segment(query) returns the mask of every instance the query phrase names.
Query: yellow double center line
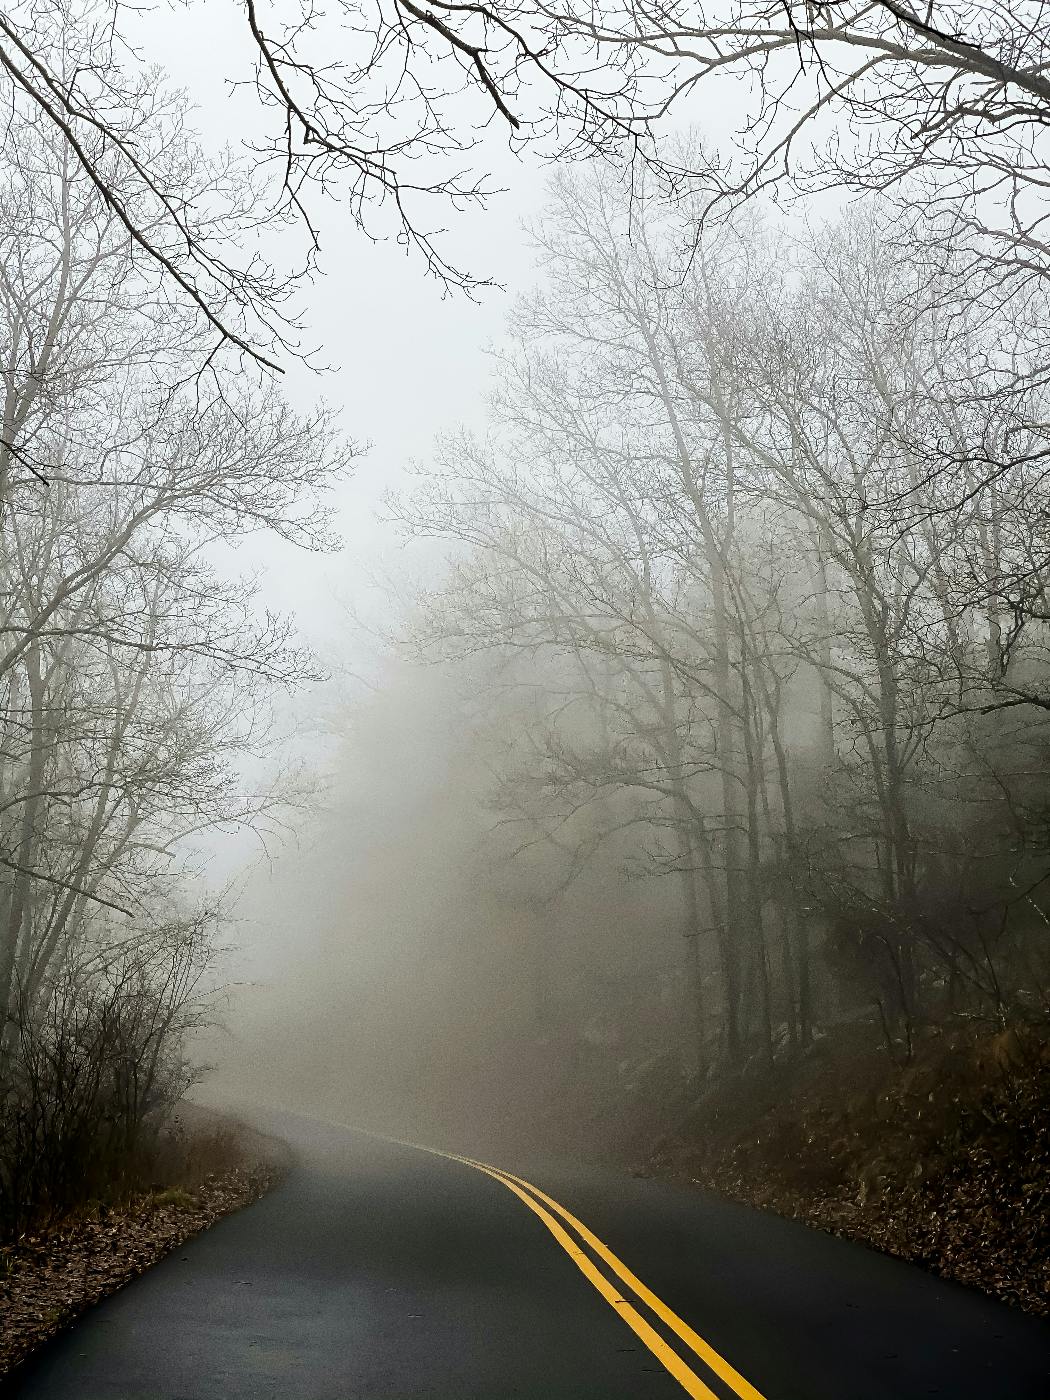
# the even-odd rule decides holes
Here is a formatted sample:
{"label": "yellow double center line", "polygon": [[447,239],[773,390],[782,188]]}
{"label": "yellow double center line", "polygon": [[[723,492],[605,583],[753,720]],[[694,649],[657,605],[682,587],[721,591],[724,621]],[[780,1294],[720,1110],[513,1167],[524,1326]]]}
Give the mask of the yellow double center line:
{"label": "yellow double center line", "polygon": [[542,1222],[580,1271],[666,1369],[694,1400],[719,1400],[715,1393],[658,1333],[631,1301],[610,1282],[568,1230],[565,1224],[652,1313],[741,1400],[765,1400],[758,1390],[654,1293],[624,1263],[574,1215],[547,1194],[524,1179],[475,1160],[454,1154],[435,1152],[488,1175],[514,1193]]}
{"label": "yellow double center line", "polygon": [[[652,1354],[694,1400],[721,1400],[699,1375],[666,1342],[632,1302],[607,1279],[578,1241],[582,1241],[660,1322],[741,1400],[766,1400],[760,1392],[633,1273],[594,1233],[557,1201],[523,1178],[471,1158],[327,1120],[336,1126],[459,1163],[486,1174],[507,1188],[541,1220],[548,1231],[584,1276],[646,1346]],[[569,1234],[568,1225],[578,1238]]]}

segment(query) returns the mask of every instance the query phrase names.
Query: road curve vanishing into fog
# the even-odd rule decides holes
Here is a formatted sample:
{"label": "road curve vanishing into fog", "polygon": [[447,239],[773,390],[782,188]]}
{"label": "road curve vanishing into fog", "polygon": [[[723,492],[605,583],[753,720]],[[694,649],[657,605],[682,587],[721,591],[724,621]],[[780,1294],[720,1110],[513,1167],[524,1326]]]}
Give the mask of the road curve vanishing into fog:
{"label": "road curve vanishing into fog", "polygon": [[670,1185],[577,1166],[515,1165],[514,1175],[330,1124],[283,1115],[261,1124],[292,1141],[301,1160],[282,1185],[256,1205],[216,1225],[80,1319],[4,1391],[27,1400],[483,1400],[682,1400],[683,1395],[720,1400],[1042,1400],[1050,1396],[1050,1326],[911,1267],[787,1221]]}

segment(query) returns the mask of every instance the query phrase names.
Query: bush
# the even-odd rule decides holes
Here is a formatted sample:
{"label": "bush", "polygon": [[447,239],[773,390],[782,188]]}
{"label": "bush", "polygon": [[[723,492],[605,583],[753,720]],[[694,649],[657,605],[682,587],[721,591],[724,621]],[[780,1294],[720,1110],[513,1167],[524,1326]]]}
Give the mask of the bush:
{"label": "bush", "polygon": [[185,1035],[201,1018],[194,940],[155,944],[149,953],[125,952],[100,966],[68,961],[33,1001],[20,993],[7,1017],[0,1060],[0,1239],[12,1239],[38,1223],[46,1225],[85,1201],[113,1199],[149,1182],[159,1135],[173,1107],[195,1078],[184,1057]]}

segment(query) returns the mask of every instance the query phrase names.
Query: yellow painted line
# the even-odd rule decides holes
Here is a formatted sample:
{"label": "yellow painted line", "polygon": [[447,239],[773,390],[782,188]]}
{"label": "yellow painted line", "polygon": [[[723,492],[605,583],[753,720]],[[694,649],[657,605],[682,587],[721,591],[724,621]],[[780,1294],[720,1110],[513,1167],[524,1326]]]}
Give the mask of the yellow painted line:
{"label": "yellow painted line", "polygon": [[709,1367],[742,1400],[767,1400],[764,1396],[638,1278],[596,1235],[563,1206],[529,1181],[462,1155],[382,1135],[332,1120],[318,1120],[471,1167],[500,1182],[536,1214],[587,1279],[694,1400],[720,1400],[708,1385],[686,1364],[634,1307],[605,1277],[550,1211],[561,1217],[635,1295]]}
{"label": "yellow painted line", "polygon": [[500,1169],[493,1169],[471,1159],[460,1158],[475,1167],[499,1178],[511,1189],[525,1188],[569,1224],[573,1229],[627,1286],[718,1376],[743,1400],[765,1400],[761,1393],[650,1289],[595,1235],[578,1218],[533,1184]]}
{"label": "yellow painted line", "polygon": [[628,1300],[604,1277],[584,1251],[550,1213],[527,1193],[515,1180],[479,1162],[441,1153],[485,1173],[509,1189],[532,1211],[539,1217],[558,1243],[588,1280],[689,1395],[696,1400],[719,1400],[715,1394],[659,1335]]}

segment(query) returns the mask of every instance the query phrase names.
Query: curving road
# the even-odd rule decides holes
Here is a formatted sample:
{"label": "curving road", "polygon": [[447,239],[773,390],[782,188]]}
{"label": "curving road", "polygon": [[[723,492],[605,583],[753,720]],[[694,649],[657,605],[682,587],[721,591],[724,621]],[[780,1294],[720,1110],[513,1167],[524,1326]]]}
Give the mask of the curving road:
{"label": "curving road", "polygon": [[44,1352],[4,1393],[32,1400],[403,1400],[679,1400],[923,1400],[1046,1400],[1050,1395],[1050,1327],[902,1264],[798,1225],[668,1185],[580,1167],[534,1167],[517,1178],[333,1125],[284,1115],[264,1125],[293,1141],[301,1161],[281,1187],[255,1206],[217,1225],[92,1311]]}

